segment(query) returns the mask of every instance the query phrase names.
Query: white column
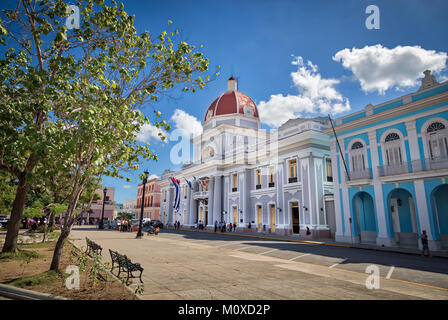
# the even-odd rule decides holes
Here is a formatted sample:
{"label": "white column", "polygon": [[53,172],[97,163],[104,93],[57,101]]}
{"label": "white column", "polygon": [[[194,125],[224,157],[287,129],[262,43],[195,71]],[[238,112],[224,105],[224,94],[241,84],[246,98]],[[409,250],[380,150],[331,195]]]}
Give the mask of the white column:
{"label": "white column", "polygon": [[379,177],[378,167],[379,165],[379,157],[382,156],[378,154],[377,140],[375,131],[370,131],[372,132],[368,132],[370,149],[372,166],[372,170],[374,190],[374,198],[376,209],[377,220],[378,226],[378,232],[376,240],[377,245],[391,246],[395,244],[395,239],[388,236],[387,231],[386,216],[386,212],[384,206],[384,201],[382,188],[382,184],[378,177]]}
{"label": "white column", "polygon": [[405,123],[408,136],[408,141],[410,150],[410,154],[411,160],[417,160],[421,158],[424,158],[424,155],[420,155],[420,154],[417,135],[416,122],[415,120],[410,120]]}
{"label": "white column", "polygon": [[335,216],[336,228],[335,237],[336,241],[344,241],[343,225],[342,214],[342,204],[340,200],[341,199],[340,194],[341,191],[339,183],[339,173],[338,169],[337,160],[338,155],[336,145],[337,145],[335,137],[330,140],[331,159],[332,163],[333,178],[334,194]]}
{"label": "white column", "polygon": [[214,224],[213,218],[214,197],[214,187],[215,177],[211,176],[210,175],[209,182],[208,202],[207,225],[208,226],[213,226]]}
{"label": "white column", "polygon": [[[213,213],[212,217],[213,217],[212,221],[209,221],[209,224],[213,224],[214,226],[215,221],[220,221],[220,218],[222,214],[222,202],[221,204],[222,196],[222,178],[221,176],[215,176],[214,191],[213,209]],[[229,215],[227,215],[227,219],[229,219]],[[226,221],[227,223],[230,221]]]}
{"label": "white column", "polygon": [[[426,194],[423,180],[415,180],[414,182],[417,208],[418,212],[418,217],[420,228],[420,234],[422,230],[426,230],[429,239],[428,243],[430,250],[441,250],[441,242],[438,240],[434,240],[434,235],[432,232],[430,225],[428,209],[427,204]],[[419,245],[421,248],[421,243],[419,240]]]}
{"label": "white column", "polygon": [[198,184],[195,182],[191,182],[192,184],[192,189],[190,190],[189,217],[189,224],[192,225],[193,225],[198,222],[196,220],[197,212],[197,202],[194,198],[193,196],[195,191],[199,190],[198,189]]}

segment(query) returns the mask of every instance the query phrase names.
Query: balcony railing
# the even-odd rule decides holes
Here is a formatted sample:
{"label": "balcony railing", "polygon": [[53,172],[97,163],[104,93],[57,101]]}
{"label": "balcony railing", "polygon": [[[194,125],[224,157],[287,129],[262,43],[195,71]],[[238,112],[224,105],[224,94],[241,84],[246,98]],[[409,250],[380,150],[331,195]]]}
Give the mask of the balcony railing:
{"label": "balcony railing", "polygon": [[270,188],[275,187],[275,183],[273,182],[269,182],[268,187]]}
{"label": "balcony railing", "polygon": [[202,199],[207,199],[208,197],[208,193],[209,195],[208,191],[197,191],[199,192],[195,192],[193,193],[193,197],[195,200]]}
{"label": "balcony railing", "polygon": [[358,171],[353,171],[346,174],[347,180],[349,181],[361,179],[371,179],[372,177],[372,170],[369,168],[366,169]]}
{"label": "balcony railing", "polygon": [[261,184],[257,184],[259,185],[256,185],[256,189],[259,190],[257,189],[261,189]]}
{"label": "balcony railing", "polygon": [[232,188],[232,192],[237,192],[238,190],[238,188]]}
{"label": "balcony railing", "polygon": [[289,178],[288,181],[290,183],[296,183],[297,181],[297,177],[291,177],[293,178]]}
{"label": "balcony railing", "polygon": [[403,162],[402,164],[388,165],[378,167],[379,172],[379,176],[387,176],[426,171],[442,169],[448,169],[448,157],[440,157],[438,158],[430,158],[414,160],[410,162]]}

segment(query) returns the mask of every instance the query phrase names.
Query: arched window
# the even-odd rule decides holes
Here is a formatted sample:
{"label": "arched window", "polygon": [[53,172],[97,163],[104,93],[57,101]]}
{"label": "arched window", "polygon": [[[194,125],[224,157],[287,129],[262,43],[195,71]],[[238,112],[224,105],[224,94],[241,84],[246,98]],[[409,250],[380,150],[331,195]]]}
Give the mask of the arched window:
{"label": "arched window", "polygon": [[445,129],[445,125],[439,122],[435,122],[433,123],[427,128],[427,132],[429,133]]}
{"label": "arched window", "polygon": [[361,149],[363,148],[363,144],[360,142],[355,142],[352,146],[351,148],[352,150]]}
{"label": "arched window", "polygon": [[442,159],[448,159],[448,131],[443,123],[439,122],[434,122],[429,125],[427,129],[430,158],[433,160]]}
{"label": "arched window", "polygon": [[385,142],[388,142],[398,140],[400,139],[399,135],[396,133],[391,133],[387,135],[385,139]]}
{"label": "arched window", "polygon": [[351,156],[352,171],[355,172],[361,171],[365,170],[365,157],[364,146],[361,142],[357,141],[351,146],[350,156]]}
{"label": "arched window", "polygon": [[396,133],[391,133],[386,136],[384,146],[385,150],[386,162],[388,166],[402,164],[402,160],[401,143],[400,136]]}

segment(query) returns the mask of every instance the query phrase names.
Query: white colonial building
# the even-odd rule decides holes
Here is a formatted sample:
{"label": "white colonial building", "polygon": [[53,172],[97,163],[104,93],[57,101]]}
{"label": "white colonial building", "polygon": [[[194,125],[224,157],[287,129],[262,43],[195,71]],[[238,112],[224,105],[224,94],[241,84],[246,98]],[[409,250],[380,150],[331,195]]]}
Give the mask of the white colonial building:
{"label": "white colonial building", "polygon": [[[333,237],[335,233],[335,225],[333,201],[333,184],[329,136],[324,132],[328,127],[327,118],[297,119],[289,120],[272,133],[262,130],[256,105],[250,97],[237,90],[237,81],[232,76],[228,81],[228,90],[215,99],[206,111],[203,126],[203,134],[192,139],[194,159],[175,172],[167,170],[162,174],[161,189],[161,221],[169,225],[178,220],[185,226],[193,226],[200,221],[208,228],[213,228],[215,222],[236,223],[238,231],[270,232],[280,234],[304,234],[307,226],[311,231],[313,237]],[[180,181],[180,205],[177,211],[173,209],[175,189],[169,178],[174,177]],[[192,188],[188,187],[187,180],[191,182]]]}
{"label": "white colonial building", "polygon": [[326,131],[331,137],[331,149],[334,177],[334,197],[336,212],[336,241],[360,243],[376,243],[377,245],[415,247],[422,245],[418,238],[424,229],[428,233],[430,249],[448,249],[448,81],[439,84],[427,69],[424,74],[420,90],[377,105],[367,105],[364,110],[336,119],[335,124],[336,137],[331,129]]}

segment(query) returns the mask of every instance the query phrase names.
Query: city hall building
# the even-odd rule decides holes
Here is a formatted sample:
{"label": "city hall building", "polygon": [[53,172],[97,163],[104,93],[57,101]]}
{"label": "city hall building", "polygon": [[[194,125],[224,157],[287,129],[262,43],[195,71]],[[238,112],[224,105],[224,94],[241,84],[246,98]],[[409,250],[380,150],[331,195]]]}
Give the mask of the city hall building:
{"label": "city hall building", "polygon": [[422,245],[418,238],[424,229],[428,233],[430,249],[448,249],[448,82],[438,83],[429,71],[425,71],[421,86],[418,91],[378,105],[367,105],[364,110],[334,120],[336,136],[331,128],[326,131],[331,140],[331,154],[334,177],[334,199],[336,214],[336,241],[363,243],[376,243],[377,245],[415,247]]}
{"label": "city hall building", "polygon": [[[161,221],[169,225],[178,220],[184,227],[193,226],[200,222],[207,228],[213,229],[215,222],[236,223],[238,231],[274,233],[284,235],[305,234],[306,228],[310,229],[312,237],[327,238],[334,236],[336,229],[333,201],[333,179],[329,137],[324,131],[329,128],[327,118],[297,119],[289,120],[272,133],[262,130],[256,105],[251,98],[238,90],[237,80],[232,77],[228,80],[228,90],[215,99],[205,111],[202,134],[192,139],[193,149],[193,161],[184,164],[180,170],[175,172],[167,170],[163,173],[160,183],[161,189]],[[178,210],[174,210],[175,187],[170,180],[171,176],[180,181],[180,201]],[[187,182],[191,182],[191,189]]]}

